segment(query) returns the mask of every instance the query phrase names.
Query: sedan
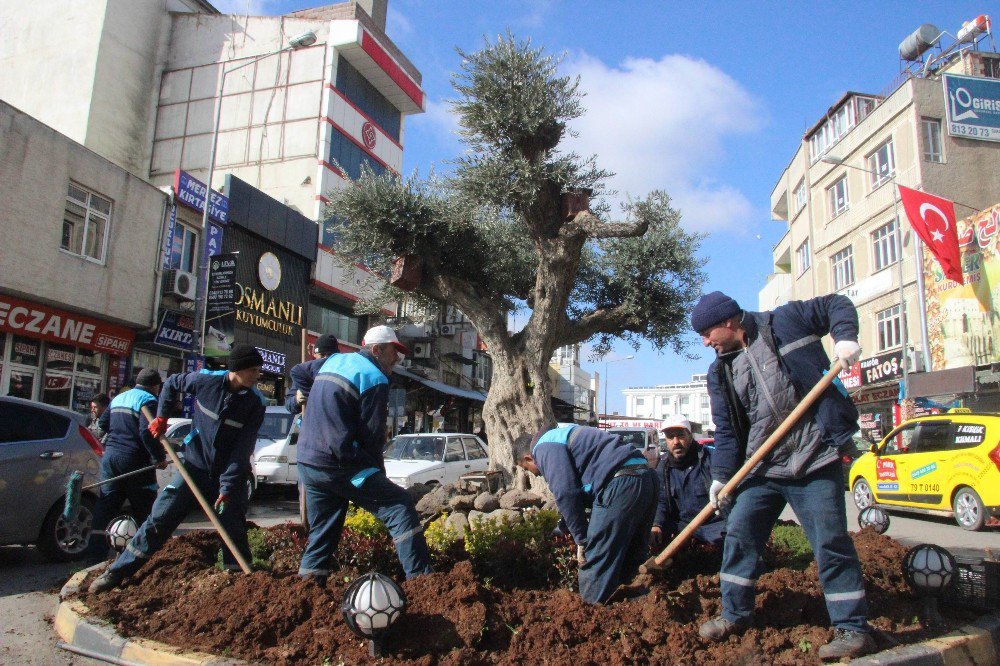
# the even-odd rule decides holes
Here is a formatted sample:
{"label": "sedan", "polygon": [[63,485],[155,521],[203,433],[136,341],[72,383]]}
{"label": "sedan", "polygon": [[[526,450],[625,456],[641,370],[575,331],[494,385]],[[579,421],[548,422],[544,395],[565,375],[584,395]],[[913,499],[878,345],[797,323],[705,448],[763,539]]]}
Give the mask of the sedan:
{"label": "sedan", "polygon": [[408,488],[417,483],[432,485],[455,483],[465,473],[486,471],[489,466],[488,449],[481,439],[472,434],[452,433],[422,433],[396,436],[389,444],[384,453],[386,473],[390,481],[404,488]]}
{"label": "sedan", "polygon": [[74,518],[67,520],[63,515],[68,478],[75,469],[83,473],[82,486],[97,482],[103,447],[87,428],[85,416],[65,409],[12,397],[0,397],[0,516],[0,545],[35,544],[46,558],[53,561],[68,561],[83,557],[91,531],[92,510],[96,501],[95,489],[83,491],[79,509]]}

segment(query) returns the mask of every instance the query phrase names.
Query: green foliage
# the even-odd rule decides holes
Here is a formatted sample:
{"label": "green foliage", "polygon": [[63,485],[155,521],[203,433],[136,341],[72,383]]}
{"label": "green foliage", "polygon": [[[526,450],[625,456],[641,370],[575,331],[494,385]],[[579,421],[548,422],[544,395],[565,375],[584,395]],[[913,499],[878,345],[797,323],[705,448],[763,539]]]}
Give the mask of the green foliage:
{"label": "green foliage", "polygon": [[566,584],[566,570],[559,567],[560,559],[571,549],[551,535],[558,520],[558,513],[551,511],[539,511],[525,514],[523,523],[515,523],[505,519],[500,520],[492,519],[472,522],[466,531],[465,540],[465,549],[477,573],[484,578],[496,580],[499,585],[508,586],[516,584],[529,585]]}
{"label": "green foliage", "polygon": [[344,527],[359,535],[372,538],[387,534],[387,530],[384,524],[374,515],[364,510],[351,505],[344,523]]}
{"label": "green foliage", "polygon": [[809,653],[812,649],[812,643],[803,636],[798,643],[798,648],[804,653]]}
{"label": "green foliage", "polygon": [[425,530],[424,534],[429,548],[432,552],[441,553],[445,552],[457,543],[463,536],[458,530],[447,523],[448,514],[446,513],[430,523]]}
{"label": "green foliage", "polygon": [[273,553],[273,546],[269,543],[267,530],[260,528],[250,528],[247,533],[247,537],[250,548],[252,559],[252,568],[257,569],[271,570],[271,557]]}
{"label": "green foliage", "polygon": [[473,562],[484,560],[494,552],[500,540],[504,535],[510,533],[510,524],[506,519],[500,520],[491,519],[472,521],[466,531],[464,548]]}
{"label": "green foliage", "polygon": [[781,560],[782,565],[793,569],[802,570],[806,569],[814,559],[810,544],[802,528],[797,525],[776,525],[772,532],[768,545],[770,555],[769,559]]}
{"label": "green foliage", "polygon": [[340,545],[337,552],[337,556],[342,564],[355,569],[360,573],[375,571],[394,577],[402,575],[402,569],[397,558],[393,542],[384,524],[369,512],[351,505],[346,518]]}

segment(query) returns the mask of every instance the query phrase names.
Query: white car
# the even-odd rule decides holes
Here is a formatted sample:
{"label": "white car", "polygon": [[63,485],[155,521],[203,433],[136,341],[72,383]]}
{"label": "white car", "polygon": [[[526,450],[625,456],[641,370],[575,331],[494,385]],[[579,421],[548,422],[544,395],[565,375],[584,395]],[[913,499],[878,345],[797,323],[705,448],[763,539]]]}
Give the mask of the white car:
{"label": "white car", "polygon": [[253,457],[254,476],[256,484],[297,485],[298,481],[296,448],[301,418],[289,413],[284,406],[270,406],[266,408],[264,421],[259,431]]}
{"label": "white car", "polygon": [[387,446],[384,453],[386,473],[390,481],[404,488],[408,488],[417,483],[432,485],[454,483],[465,473],[485,471],[489,468],[489,456],[486,444],[475,435],[460,433],[419,433],[396,436]]}

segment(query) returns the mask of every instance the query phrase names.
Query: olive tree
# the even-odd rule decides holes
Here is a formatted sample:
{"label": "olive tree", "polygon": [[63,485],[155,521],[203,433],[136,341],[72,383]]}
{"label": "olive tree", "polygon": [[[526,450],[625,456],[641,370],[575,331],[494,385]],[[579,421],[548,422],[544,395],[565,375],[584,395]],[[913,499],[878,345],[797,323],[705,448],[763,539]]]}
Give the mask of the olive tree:
{"label": "olive tree", "polygon": [[[452,103],[466,148],[449,176],[398,178],[364,171],[354,185],[330,192],[329,219],[342,221],[337,252],[387,278],[396,258],[419,261],[421,276],[410,297],[454,305],[468,317],[489,349],[495,371],[483,412],[493,467],[513,472],[515,454],[543,424],[554,423],[548,365],[556,348],[590,340],[595,358],[608,352],[615,339],[624,339],[637,349],[643,339],[656,348],[683,352],[686,315],[702,284],[701,262],[694,255],[701,236],[684,230],[667,194],[658,190],[620,205],[619,221],[612,220],[605,184],[611,174],[597,167],[595,157],[585,158],[558,148],[569,132],[568,122],[584,113],[577,80],[559,74],[559,59],[508,35],[471,54],[460,51],[462,69],[452,78],[457,97]],[[367,301],[372,308],[403,296],[388,284]],[[511,313],[526,324],[514,332],[507,330]]]}

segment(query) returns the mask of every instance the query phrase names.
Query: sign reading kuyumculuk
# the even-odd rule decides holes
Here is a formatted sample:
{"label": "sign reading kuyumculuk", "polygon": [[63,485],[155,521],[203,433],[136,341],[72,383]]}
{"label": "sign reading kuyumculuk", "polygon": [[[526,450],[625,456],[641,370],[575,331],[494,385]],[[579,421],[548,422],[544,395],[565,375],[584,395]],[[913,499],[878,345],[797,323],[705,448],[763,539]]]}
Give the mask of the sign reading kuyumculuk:
{"label": "sign reading kuyumculuk", "polygon": [[168,309],[164,311],[154,340],[155,344],[181,349],[186,351],[191,349],[194,337],[194,322],[191,316],[178,311]]}
{"label": "sign reading kuyumculuk", "polygon": [[226,253],[211,257],[204,325],[205,334],[204,349],[205,356],[219,357],[228,355],[235,341],[235,332],[236,270],[238,253]]}
{"label": "sign reading kuyumculuk", "polygon": [[264,361],[262,368],[263,372],[276,374],[280,375],[284,373],[284,369],[286,364],[286,355],[282,353],[270,350],[260,347],[255,347],[262,357]]}
{"label": "sign reading kuyumculuk", "polygon": [[979,140],[1000,141],[1000,79],[964,76],[945,74],[942,78],[944,90],[948,134],[952,136]]}
{"label": "sign reading kuyumculuk", "polygon": [[[204,212],[206,198],[208,194],[208,188],[204,183],[182,170],[176,170],[174,183],[175,199],[180,203],[200,212]],[[228,197],[212,190],[209,211],[209,218],[223,224],[228,223]]]}

